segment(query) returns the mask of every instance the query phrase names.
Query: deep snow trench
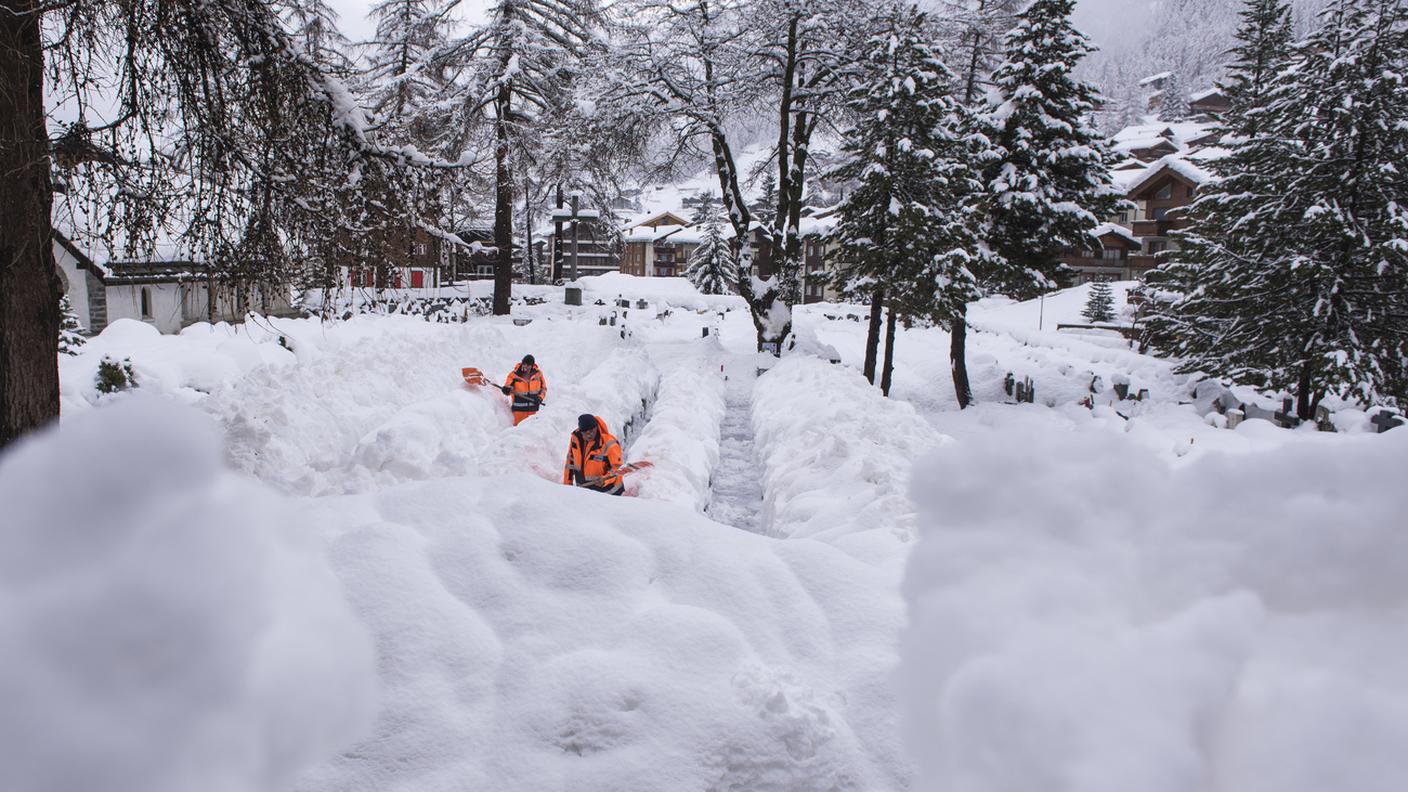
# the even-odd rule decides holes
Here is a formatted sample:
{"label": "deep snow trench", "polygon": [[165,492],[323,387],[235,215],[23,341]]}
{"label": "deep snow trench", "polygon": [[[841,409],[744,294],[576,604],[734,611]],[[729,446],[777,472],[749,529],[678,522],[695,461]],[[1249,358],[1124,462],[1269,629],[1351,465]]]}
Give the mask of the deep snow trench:
{"label": "deep snow trench", "polygon": [[752,415],[752,388],[757,376],[748,367],[750,363],[739,361],[727,367],[726,410],[721,428],[720,458],[711,481],[711,494],[706,513],[711,519],[744,530],[756,533],[767,533],[760,517],[764,497],[760,463],[756,451]]}

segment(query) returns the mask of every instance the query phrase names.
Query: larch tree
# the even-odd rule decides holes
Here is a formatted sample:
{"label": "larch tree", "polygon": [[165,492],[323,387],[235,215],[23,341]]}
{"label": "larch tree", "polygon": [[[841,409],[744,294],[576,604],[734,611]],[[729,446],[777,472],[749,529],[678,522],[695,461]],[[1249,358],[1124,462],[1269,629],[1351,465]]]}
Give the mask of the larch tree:
{"label": "larch tree", "polygon": [[[216,0],[194,3],[159,0],[67,0],[55,4],[30,0],[0,0],[0,213],[7,225],[0,237],[0,446],[52,419],[58,414],[57,352],[60,296],[52,248],[53,172],[63,181],[65,200],[101,195],[101,217],[90,217],[114,245],[148,251],[158,234],[173,233],[185,253],[206,261],[212,273],[231,262],[231,253],[279,242],[281,262],[290,258],[287,246],[343,223],[344,215],[306,198],[334,190],[379,161],[402,169],[422,162],[413,152],[379,150],[366,138],[366,119],[343,84],[327,76],[279,18],[292,4],[275,5],[263,0]],[[46,108],[64,108],[53,128],[46,121]],[[279,234],[263,231],[272,217],[279,218]]]}
{"label": "larch tree", "polygon": [[509,313],[514,271],[512,258],[515,193],[520,181],[518,173],[531,164],[532,154],[540,148],[543,132],[572,107],[574,85],[590,52],[602,44],[603,13],[595,0],[496,0],[487,10],[487,21],[464,36],[451,40],[437,55],[437,60],[459,70],[461,86],[455,95],[458,106],[451,128],[483,132],[484,144],[493,151],[493,197],[495,264],[493,311],[496,316]]}
{"label": "larch tree", "polygon": [[[671,161],[687,163],[704,152],[713,162],[727,216],[734,232],[731,242],[738,271],[738,290],[749,306],[760,348],[780,350],[792,326],[791,307],[802,300],[802,241],[798,230],[812,166],[812,139],[817,128],[832,121],[841,104],[845,67],[853,58],[854,44],[873,15],[854,0],[689,0],[681,4],[664,0],[641,0],[621,47],[625,66],[619,93],[652,104],[658,112],[656,125],[673,140]],[[769,211],[770,222],[756,229],[770,249],[770,273],[755,270],[751,246],[757,219],[743,193],[748,177],[737,162],[738,139],[730,126],[743,119],[762,120],[775,143],[770,161],[776,173],[776,207]]]}
{"label": "larch tree", "polygon": [[[1183,357],[1183,369],[1204,371],[1264,388],[1295,392],[1297,416],[1308,420],[1327,394],[1368,404],[1408,400],[1408,184],[1402,163],[1408,160],[1408,8],[1399,0],[1335,0],[1321,16],[1321,28],[1296,47],[1289,64],[1272,75],[1261,111],[1253,109],[1256,133],[1239,144],[1232,155],[1250,168],[1239,176],[1230,172],[1194,205],[1193,225],[1159,285],[1176,289],[1176,299],[1161,311],[1154,326],[1157,337],[1173,340],[1167,350]],[[1264,199],[1250,206],[1241,190]]]}

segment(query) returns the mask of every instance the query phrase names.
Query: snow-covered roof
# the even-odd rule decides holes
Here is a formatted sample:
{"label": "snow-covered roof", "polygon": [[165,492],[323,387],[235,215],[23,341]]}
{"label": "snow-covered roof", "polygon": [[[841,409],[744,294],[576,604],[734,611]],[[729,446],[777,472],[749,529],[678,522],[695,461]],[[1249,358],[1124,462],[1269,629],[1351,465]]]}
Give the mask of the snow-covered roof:
{"label": "snow-covered roof", "polygon": [[1189,96],[1190,102],[1197,102],[1215,95],[1222,93],[1222,89],[1215,87],[1193,93]]}
{"label": "snow-covered roof", "polygon": [[1127,153],[1140,150],[1160,148],[1179,150],[1179,146],[1169,139],[1162,137],[1150,137],[1115,142],[1114,149],[1120,153]]}
{"label": "snow-covered roof", "polygon": [[1118,224],[1112,223],[1102,223],[1089,232],[1090,236],[1098,239],[1107,235],[1113,234],[1120,237],[1132,245],[1138,247],[1142,246],[1142,240],[1134,235],[1130,230]]}
{"label": "snow-covered roof", "polygon": [[1169,79],[1174,74],[1170,71],[1164,71],[1144,78],[1139,81],[1137,85],[1145,86]]}
{"label": "snow-covered roof", "polygon": [[681,223],[669,223],[677,226],[687,223],[687,218],[679,212],[672,209],[656,209],[638,214],[628,219],[624,225],[628,230],[636,227],[657,222],[667,218],[681,221]]}
{"label": "snow-covered roof", "polygon": [[800,236],[805,237],[810,236],[827,237],[834,231],[840,219],[838,215],[829,213],[824,216],[815,216],[802,218],[799,223],[798,230]]}
{"label": "snow-covered roof", "polygon": [[1157,139],[1167,140],[1180,148],[1187,148],[1191,142],[1205,139],[1216,132],[1216,126],[1207,122],[1185,121],[1183,122],[1161,122],[1133,125],[1125,128],[1116,133],[1112,139],[1117,150],[1126,150],[1130,147],[1121,144],[1149,143]]}
{"label": "snow-covered roof", "polygon": [[1155,162],[1126,188],[1128,194],[1134,194],[1147,185],[1156,177],[1165,172],[1171,172],[1181,177],[1195,185],[1200,185],[1206,182],[1211,178],[1211,174],[1202,168],[1189,161],[1181,154],[1175,154],[1166,156]]}

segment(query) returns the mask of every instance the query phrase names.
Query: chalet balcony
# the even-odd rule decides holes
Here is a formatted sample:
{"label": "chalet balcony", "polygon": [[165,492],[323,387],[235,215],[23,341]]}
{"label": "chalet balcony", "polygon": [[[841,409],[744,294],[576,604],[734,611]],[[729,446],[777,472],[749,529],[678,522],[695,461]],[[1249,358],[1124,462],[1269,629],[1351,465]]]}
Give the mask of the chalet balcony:
{"label": "chalet balcony", "polygon": [[1187,228],[1189,223],[1185,217],[1167,217],[1159,220],[1147,219],[1133,221],[1132,234],[1138,237],[1167,237],[1171,231]]}
{"label": "chalet balcony", "polygon": [[1067,266],[1079,268],[1107,269],[1112,273],[1117,273],[1124,270],[1129,263],[1123,259],[1110,259],[1094,256],[1074,256],[1066,255],[1059,258]]}

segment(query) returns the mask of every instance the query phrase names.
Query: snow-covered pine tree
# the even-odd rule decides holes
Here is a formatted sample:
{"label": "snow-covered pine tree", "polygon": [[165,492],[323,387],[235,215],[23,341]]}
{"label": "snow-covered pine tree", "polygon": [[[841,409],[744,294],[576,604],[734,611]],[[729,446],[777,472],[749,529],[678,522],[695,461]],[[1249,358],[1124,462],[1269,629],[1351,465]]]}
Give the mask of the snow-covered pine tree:
{"label": "snow-covered pine tree", "polygon": [[1243,111],[1258,114],[1257,134],[1238,143],[1220,181],[1193,205],[1193,225],[1175,258],[1153,282],[1177,295],[1172,304],[1161,307],[1150,324],[1156,339],[1184,358],[1183,370],[1202,370],[1260,387],[1296,392],[1298,416],[1309,420],[1322,397],[1331,394],[1367,403],[1408,400],[1408,212],[1408,182],[1401,169],[1408,156],[1408,91],[1402,75],[1408,68],[1408,7],[1399,0],[1336,0],[1321,16],[1322,27],[1296,48],[1289,67],[1275,71],[1263,107]]}
{"label": "snow-covered pine tree", "polygon": [[78,355],[78,349],[86,343],[81,322],[73,308],[69,296],[65,295],[60,300],[61,323],[58,344],[59,354]]}
{"label": "snow-covered pine tree", "polygon": [[712,201],[704,201],[698,206],[692,218],[693,226],[703,231],[703,240],[691,255],[684,273],[685,277],[704,294],[719,295],[732,293],[736,279],[737,271],[727,242],[722,235],[720,220]]}
{"label": "snow-covered pine tree", "polygon": [[[840,247],[838,257],[844,264],[836,284],[845,293],[872,301],[871,329],[867,343],[867,375],[873,383],[881,305],[889,306],[889,339],[896,319],[934,321],[948,328],[977,294],[977,281],[970,266],[979,248],[972,200],[982,190],[970,142],[962,132],[962,108],[951,94],[953,77],[929,43],[925,15],[911,8],[891,11],[883,28],[864,45],[859,79],[850,94],[850,106],[858,125],[846,136],[845,159],[834,175],[855,185],[840,207],[840,221],[834,233]],[[892,344],[887,347],[883,384],[893,363]]]}
{"label": "snow-covered pine tree", "polygon": [[1106,323],[1115,321],[1113,296],[1110,284],[1104,280],[1097,280],[1091,283],[1086,305],[1082,312],[1082,316],[1088,321],[1094,323]]}
{"label": "snow-covered pine tree", "polygon": [[1018,16],[1018,24],[1006,37],[1006,61],[993,73],[994,98],[984,120],[988,136],[1000,152],[985,172],[991,199],[986,234],[990,248],[1013,266],[1001,269],[996,285],[1016,296],[1030,296],[1056,285],[1063,268],[1057,257],[1062,247],[1085,249],[1092,245],[1089,231],[1119,208],[1123,200],[1111,182],[1109,149],[1088,122],[1097,94],[1093,86],[1072,76],[1076,64],[1091,50],[1086,38],[1070,24],[1074,0],[1036,0]]}
{"label": "snow-covered pine tree", "polygon": [[1229,75],[1220,83],[1230,102],[1230,110],[1224,117],[1222,126],[1225,133],[1241,137],[1255,134],[1259,112],[1272,79],[1283,69],[1290,54],[1293,40],[1291,7],[1288,0],[1247,0],[1240,14],[1241,21],[1234,38],[1235,43],[1230,52],[1234,60],[1228,65]]}
{"label": "snow-covered pine tree", "polygon": [[1171,73],[1165,82],[1162,91],[1159,118],[1164,121],[1171,122],[1185,121],[1191,115],[1189,95],[1186,86],[1177,71]]}

